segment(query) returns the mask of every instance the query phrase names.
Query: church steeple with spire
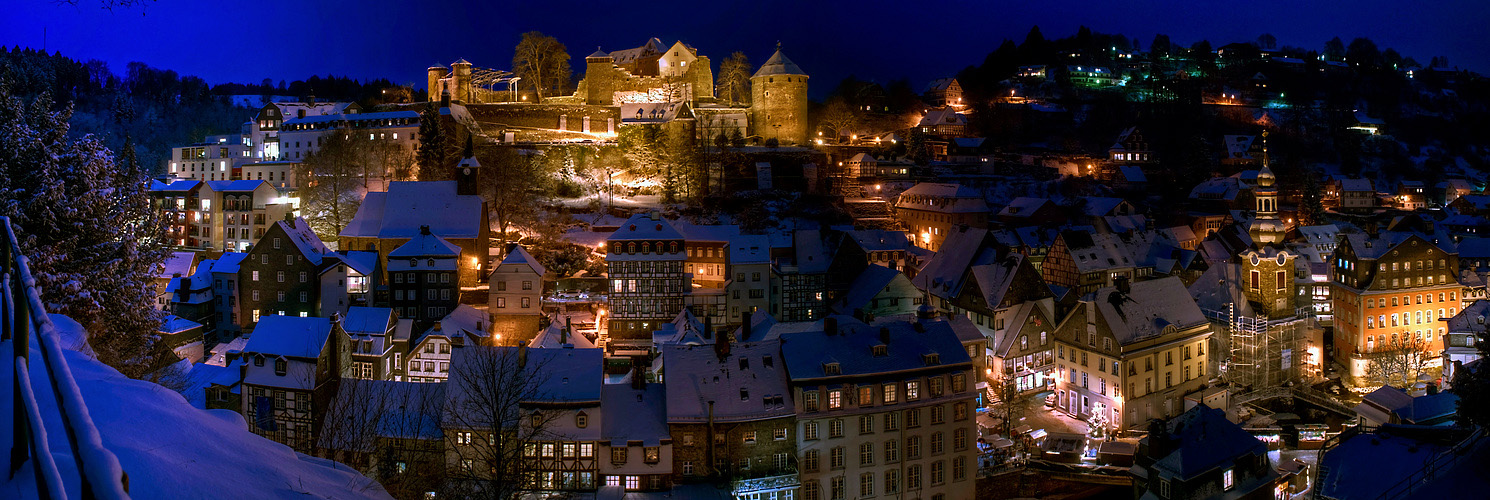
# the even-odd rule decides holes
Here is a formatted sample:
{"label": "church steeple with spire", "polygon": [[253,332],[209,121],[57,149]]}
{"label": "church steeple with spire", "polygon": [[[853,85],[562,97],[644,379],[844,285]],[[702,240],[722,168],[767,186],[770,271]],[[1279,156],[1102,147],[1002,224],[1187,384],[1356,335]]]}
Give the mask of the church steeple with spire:
{"label": "church steeple with spire", "polygon": [[1281,244],[1285,232],[1285,228],[1277,213],[1278,191],[1276,185],[1276,178],[1270,168],[1266,141],[1268,134],[1265,130],[1262,134],[1263,146],[1263,165],[1257,176],[1257,185],[1254,190],[1255,206],[1255,214],[1249,228],[1249,233],[1255,245],[1259,247],[1271,244]]}

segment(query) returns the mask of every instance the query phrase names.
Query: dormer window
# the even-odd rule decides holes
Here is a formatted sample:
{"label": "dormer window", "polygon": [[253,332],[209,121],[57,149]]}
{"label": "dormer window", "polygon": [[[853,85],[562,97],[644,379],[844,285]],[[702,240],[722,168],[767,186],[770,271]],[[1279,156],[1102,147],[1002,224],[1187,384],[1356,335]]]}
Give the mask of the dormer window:
{"label": "dormer window", "polygon": [[417,267],[417,259],[415,259],[411,258],[410,260],[409,258],[409,266],[412,267]]}
{"label": "dormer window", "polygon": [[884,357],[888,355],[886,345],[881,344],[871,346],[873,356],[878,357]]}
{"label": "dormer window", "polygon": [[923,360],[923,364],[928,366],[940,364],[939,357],[938,353],[929,353],[922,356]]}
{"label": "dormer window", "polygon": [[253,362],[255,366],[260,367],[264,366],[265,359],[263,355],[256,355]]}
{"label": "dormer window", "polygon": [[277,358],[274,363],[274,368],[276,375],[282,376],[287,373],[287,361],[283,358]]}
{"label": "dormer window", "polygon": [[839,363],[835,362],[832,362],[823,364],[824,373],[827,375],[837,375],[841,374],[841,369]]}
{"label": "dormer window", "polygon": [[749,393],[747,388],[741,388],[740,391],[740,401],[749,401]]}
{"label": "dormer window", "polygon": [[435,265],[434,259],[431,258],[427,260],[427,266],[432,267]]}
{"label": "dormer window", "polygon": [[584,412],[579,412],[575,417],[575,421],[576,427],[581,428],[586,428],[588,424],[588,415]]}

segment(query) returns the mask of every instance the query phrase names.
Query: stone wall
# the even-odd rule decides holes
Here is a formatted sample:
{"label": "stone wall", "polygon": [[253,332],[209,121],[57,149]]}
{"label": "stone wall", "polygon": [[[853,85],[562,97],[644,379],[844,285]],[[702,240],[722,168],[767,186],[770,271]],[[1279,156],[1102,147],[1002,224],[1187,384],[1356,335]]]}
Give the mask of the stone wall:
{"label": "stone wall", "polygon": [[775,137],[781,145],[793,144],[806,144],[808,135],[807,125],[808,111],[808,77],[801,75],[771,75],[752,78],[752,105],[750,109],[752,134],[761,138],[763,142]]}

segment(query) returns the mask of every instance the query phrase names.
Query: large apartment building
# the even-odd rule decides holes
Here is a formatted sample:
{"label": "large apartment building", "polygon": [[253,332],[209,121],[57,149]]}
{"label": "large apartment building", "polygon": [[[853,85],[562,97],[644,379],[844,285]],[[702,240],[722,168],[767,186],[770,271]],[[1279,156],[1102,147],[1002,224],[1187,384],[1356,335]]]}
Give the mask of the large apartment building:
{"label": "large apartment building", "polygon": [[956,184],[942,183],[920,183],[901,193],[895,202],[895,216],[911,231],[913,244],[936,252],[952,229],[960,224],[983,229],[987,226],[990,211],[981,193],[976,190]]}
{"label": "large apartment building", "polygon": [[975,497],[977,427],[973,417],[976,405],[973,364],[949,322],[936,320],[859,322],[849,316],[825,317],[821,330],[781,334],[782,351],[798,416],[797,448],[802,480],[802,499],[868,498],[872,497],[961,499]]}
{"label": "large apartment building", "polygon": [[1333,350],[1336,358],[1347,365],[1350,378],[1357,379],[1367,376],[1373,358],[1415,343],[1434,353],[1443,352],[1445,329],[1443,320],[1455,316],[1462,304],[1460,295],[1464,288],[1459,282],[1459,266],[1457,253],[1420,235],[1411,233],[1385,232],[1373,238],[1363,234],[1346,234],[1331,256],[1331,295],[1335,329]]}
{"label": "large apartment building", "polygon": [[1166,419],[1180,414],[1184,410],[1183,397],[1205,387],[1209,376],[1207,371],[1211,326],[1180,279],[1172,277],[1129,284],[1121,279],[1116,286],[1103,288],[1079,302],[1062,321],[1056,332],[1056,404],[1061,411],[1078,418],[1095,418],[1105,422],[1110,429],[1139,428],[1151,419]]}

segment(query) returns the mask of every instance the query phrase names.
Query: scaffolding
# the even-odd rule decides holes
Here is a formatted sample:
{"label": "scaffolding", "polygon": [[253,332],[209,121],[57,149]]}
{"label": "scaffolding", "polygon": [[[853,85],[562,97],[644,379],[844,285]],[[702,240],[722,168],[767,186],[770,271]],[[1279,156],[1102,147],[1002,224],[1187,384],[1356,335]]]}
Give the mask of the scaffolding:
{"label": "scaffolding", "polygon": [[1293,316],[1272,320],[1260,315],[1248,315],[1238,312],[1235,303],[1230,303],[1224,311],[1211,309],[1202,310],[1220,333],[1220,346],[1226,354],[1220,361],[1217,371],[1219,376],[1237,386],[1258,390],[1287,383],[1302,381],[1309,375],[1303,367],[1307,364],[1309,331],[1315,326],[1312,307],[1296,308]]}

